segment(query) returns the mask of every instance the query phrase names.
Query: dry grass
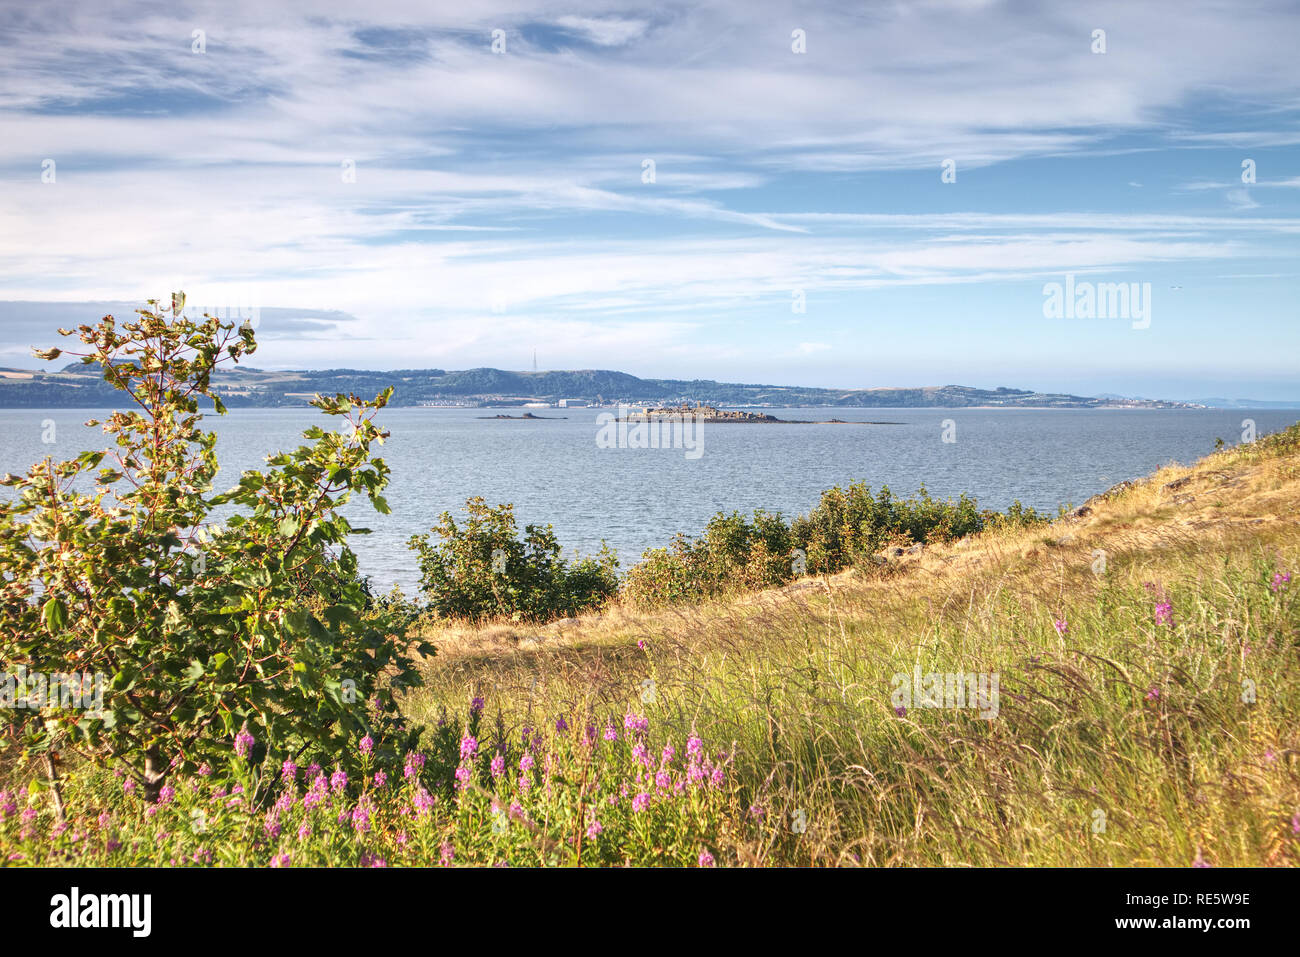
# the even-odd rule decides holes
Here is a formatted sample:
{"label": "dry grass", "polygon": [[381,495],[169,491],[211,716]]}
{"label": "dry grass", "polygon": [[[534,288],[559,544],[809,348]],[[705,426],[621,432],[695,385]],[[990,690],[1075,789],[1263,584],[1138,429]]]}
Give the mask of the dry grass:
{"label": "dry grass", "polygon": [[[1295,426],[1282,436],[1216,454],[1188,467],[1172,466],[1090,506],[1086,515],[1026,530],[993,533],[899,557],[866,576],[850,572],[733,599],[645,613],[620,607],[542,628],[500,624],[439,630],[429,635],[440,654],[428,663],[428,687],[406,703],[414,718],[427,720],[479,693],[516,725],[561,710],[605,715],[641,707],[664,734],[680,736],[694,728],[713,741],[734,741],[739,800],[763,808],[765,827],[736,827],[737,858],[758,863],[966,864],[1190,864],[1195,857],[1227,866],[1300,862],[1300,836],[1292,834],[1292,815],[1300,811],[1300,674],[1297,670],[1296,582],[1276,594],[1268,586],[1274,570],[1294,571],[1300,563],[1300,454]],[[901,718],[891,705],[892,674],[922,672],[990,672],[1001,676],[1000,712],[992,721],[969,710],[912,708]],[[1154,604],[1172,602],[1172,625],[1155,623]],[[638,702],[647,681],[653,681],[654,703]],[[1241,700],[1247,680],[1258,690],[1254,703]],[[1052,626],[1059,617],[1070,622],[1065,636]]]}

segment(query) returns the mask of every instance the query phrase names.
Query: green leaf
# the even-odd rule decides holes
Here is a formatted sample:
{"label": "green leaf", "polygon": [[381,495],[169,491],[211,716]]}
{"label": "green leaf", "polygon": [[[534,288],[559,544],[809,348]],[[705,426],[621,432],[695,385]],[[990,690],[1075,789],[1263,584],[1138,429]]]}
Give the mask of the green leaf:
{"label": "green leaf", "polygon": [[42,609],[42,619],[47,629],[52,633],[60,632],[65,628],[67,621],[67,608],[63,601],[56,596],[51,596],[45,603]]}

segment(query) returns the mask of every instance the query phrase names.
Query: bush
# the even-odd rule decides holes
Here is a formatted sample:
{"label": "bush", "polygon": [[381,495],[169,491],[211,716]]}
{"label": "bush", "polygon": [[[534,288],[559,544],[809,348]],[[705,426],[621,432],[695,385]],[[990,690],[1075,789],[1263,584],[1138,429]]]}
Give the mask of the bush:
{"label": "bush", "polygon": [[603,543],[599,555],[567,562],[560,557],[560,547],[550,526],[526,525],[523,539],[519,540],[512,505],[489,506],[482,497],[471,497],[465,504],[466,520],[463,527],[446,511],[432,530],[438,540],[434,542],[428,534],[411,537],[409,545],[417,554],[421,577],[421,592],[426,596],[430,610],[444,617],[477,620],[506,617],[518,620],[539,620],[575,614],[601,604],[617,590],[617,559]]}
{"label": "bush", "polygon": [[621,594],[634,604],[650,606],[706,598],[742,590],[776,586],[804,574],[830,574],[865,562],[885,547],[957,539],[991,527],[1020,526],[1045,521],[1045,517],[1017,502],[1005,513],[978,510],[974,499],[964,494],[956,502],[934,500],[923,485],[914,499],[895,499],[887,486],[875,494],[861,482],[824,491],[818,505],[807,515],[796,517],[787,525],[780,515],[756,510],[751,523],[738,513],[716,513],[699,540],[679,535],[669,547],[648,550],[626,576]]}
{"label": "bush", "polygon": [[[306,430],[312,444],[270,457],[267,470],[245,472],[234,489],[216,496],[210,492],[218,468],[215,433],[201,430],[200,398],[225,413],[211,377],[220,362],[237,362],[256,348],[251,327],[185,319],[181,294],[166,318],[154,300],[120,328],[111,316],[75,332],[88,351],[77,353],[133,406],[111,414],[101,426],[116,447],[57,463],[47,458],[21,477],[4,477],[14,496],[0,507],[0,660],[36,675],[98,676],[105,693],[90,706],[75,697],[0,711],[4,734],[30,755],[43,756],[52,779],[56,754],[68,749],[97,762],[117,761],[152,799],[173,771],[227,765],[236,752],[253,761],[267,750],[347,761],[350,740],[365,733],[388,734],[396,712],[393,691],[419,683],[405,649],[405,619],[373,605],[346,542],[353,529],[337,509],[357,491],[383,513],[388,469],[370,450],[386,436],[372,421],[389,393],[369,402],[341,395],[312,402],[325,414],[345,419],[343,431]],[[210,518],[218,505],[233,511],[220,528]],[[36,352],[53,360],[61,349]]]}

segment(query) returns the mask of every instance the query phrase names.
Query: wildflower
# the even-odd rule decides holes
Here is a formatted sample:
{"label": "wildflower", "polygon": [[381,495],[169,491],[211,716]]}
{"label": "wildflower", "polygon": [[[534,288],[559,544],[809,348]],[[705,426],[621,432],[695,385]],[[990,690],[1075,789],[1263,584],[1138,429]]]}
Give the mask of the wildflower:
{"label": "wildflower", "polygon": [[688,738],[687,747],[687,752],[689,758],[696,759],[702,758],[703,753],[703,741],[698,737],[693,735]]}
{"label": "wildflower", "polygon": [[284,791],[273,806],[276,812],[282,813],[289,810],[294,803],[294,794],[290,791]]}
{"label": "wildflower", "polygon": [[624,729],[635,732],[647,730],[649,724],[648,719],[632,712],[627,712],[624,717]]}
{"label": "wildflower", "polygon": [[662,763],[666,764],[672,761],[676,753],[675,749],[671,743],[667,743],[664,747],[661,754]]}
{"label": "wildflower", "polygon": [[297,772],[297,765],[291,760],[287,759],[283,761],[280,774],[283,782],[287,783],[295,780]]}
{"label": "wildflower", "polygon": [[304,822],[299,828],[297,832],[298,839],[301,841],[305,840],[311,835],[311,826]]}
{"label": "wildflower", "polygon": [[643,810],[649,805],[650,799],[650,795],[644,792],[640,792],[633,798],[632,805],[633,812],[638,812]]}
{"label": "wildflower", "polygon": [[313,762],[307,769],[307,777],[314,777],[320,773],[322,769],[320,763]]}
{"label": "wildflower", "polygon": [[613,724],[609,724],[604,731],[603,736],[604,740],[614,742],[618,740],[618,734]]}
{"label": "wildflower", "polygon": [[750,816],[756,820],[761,821],[766,813],[760,805],[754,804],[750,806],[749,811]]}
{"label": "wildflower", "polygon": [[133,793],[136,788],[135,780],[127,778],[123,785],[123,791],[128,794]]}
{"label": "wildflower", "polygon": [[270,866],[274,868],[281,868],[290,866],[291,856],[287,853],[283,853],[274,856],[271,861]]}
{"label": "wildflower", "polygon": [[894,708],[895,713],[900,717],[906,717],[907,710],[904,706],[900,705]]}
{"label": "wildflower", "polygon": [[711,784],[715,787],[721,787],[724,782],[725,777],[725,773],[722,766],[716,766],[713,770],[711,776]]}
{"label": "wildflower", "polygon": [[367,803],[363,802],[357,805],[352,812],[351,819],[353,830],[358,833],[364,833],[369,832],[371,826],[370,817],[370,807]]}
{"label": "wildflower", "polygon": [[646,645],[644,640],[640,639],[637,642],[637,647],[641,650],[645,650]]}
{"label": "wildflower", "polygon": [[1064,636],[1068,631],[1068,622],[1064,619],[1054,620],[1054,627],[1057,633]]}
{"label": "wildflower", "polygon": [[567,731],[569,726],[563,716],[560,716],[555,723],[555,729],[557,733]]}
{"label": "wildflower", "polygon": [[1263,755],[1265,760],[1271,763],[1275,761],[1275,752],[1271,748],[1267,748]]}
{"label": "wildflower", "polygon": [[698,865],[701,867],[710,867],[714,866],[714,858],[707,850],[700,853],[698,859]]}
{"label": "wildflower", "polygon": [[423,769],[426,760],[424,754],[417,752],[412,752],[406,756],[404,771],[404,777],[408,778],[412,778],[418,775],[419,770]]}
{"label": "wildflower", "polygon": [[520,758],[519,765],[519,769],[522,771],[530,771],[534,766],[534,759],[531,753],[526,753]]}
{"label": "wildflower", "polygon": [[1168,602],[1160,602],[1155,607],[1155,623],[1158,625],[1169,625],[1171,621],[1172,604]]}
{"label": "wildflower", "polygon": [[1158,699],[1160,695],[1160,691],[1158,687],[1152,686],[1145,696],[1147,701],[1153,701]]}
{"label": "wildflower", "polygon": [[101,828],[107,827],[111,821],[111,816],[109,812],[105,811],[100,814],[97,820],[98,826]]}
{"label": "wildflower", "polygon": [[1198,868],[1208,868],[1212,866],[1202,855],[1200,850],[1198,849],[1196,857],[1193,862],[1191,867]]}
{"label": "wildflower", "polygon": [[375,773],[373,777],[373,782],[376,787],[384,787],[387,781],[387,774],[381,770]]}
{"label": "wildflower", "polygon": [[587,724],[582,741],[583,745],[589,747],[594,744],[597,738],[597,731],[594,725]]}
{"label": "wildflower", "polygon": [[470,710],[472,714],[479,714],[484,710],[485,704],[485,700],[481,697],[476,696],[472,700],[470,706]]}
{"label": "wildflower", "polygon": [[504,755],[499,752],[493,758],[490,764],[490,770],[493,777],[498,778],[504,773],[505,765],[505,760]]}
{"label": "wildflower", "polygon": [[454,846],[449,842],[443,842],[440,848],[440,857],[439,862],[441,866],[450,867],[454,859]]}
{"label": "wildflower", "polygon": [[431,810],[434,804],[434,799],[430,794],[427,789],[421,787],[418,792],[414,795],[413,800],[414,807],[417,815],[422,816],[427,815]]}
{"label": "wildflower", "polygon": [[373,753],[374,745],[374,740],[368,733],[360,740],[359,745],[360,752],[365,755],[369,755]]}
{"label": "wildflower", "polygon": [[525,791],[529,790],[531,788],[532,782],[531,778],[525,773],[519,775],[517,783],[520,790]]}
{"label": "wildflower", "polygon": [[460,788],[468,785],[472,776],[470,768],[464,765],[459,765],[454,774]]}
{"label": "wildflower", "polygon": [[1292,819],[1292,830],[1293,834],[1300,834],[1300,812],[1297,812]]}
{"label": "wildflower", "polygon": [[589,825],[586,831],[586,835],[589,840],[595,840],[598,835],[603,831],[603,827],[597,819],[593,816]]}
{"label": "wildflower", "polygon": [[462,759],[473,758],[477,750],[478,744],[477,740],[470,735],[466,734],[462,739],[460,743],[460,756]]}
{"label": "wildflower", "polygon": [[197,768],[197,774],[202,777],[209,777],[212,773],[212,769],[208,763],[204,762]]}
{"label": "wildflower", "polygon": [[511,818],[516,820],[520,820],[524,819],[525,815],[524,809],[518,801],[512,801],[508,811]]}
{"label": "wildflower", "polygon": [[1274,573],[1270,587],[1271,591],[1278,593],[1290,582],[1291,578],[1290,573],[1283,573],[1279,571]]}
{"label": "wildflower", "polygon": [[346,773],[340,769],[335,771],[331,776],[330,781],[331,788],[334,792],[339,793],[346,789],[348,781],[348,777]]}
{"label": "wildflower", "polygon": [[[113,838],[109,838],[106,843],[106,851],[111,854],[121,848],[122,844],[121,842]],[[16,857],[11,856],[10,860],[14,860]]]}
{"label": "wildflower", "polygon": [[235,737],[234,748],[236,755],[242,758],[246,758],[250,752],[255,742],[255,737],[245,729],[242,729]]}
{"label": "wildflower", "polygon": [[278,838],[280,834],[282,826],[278,819],[278,814],[274,811],[268,813],[264,825],[264,830],[273,841]]}
{"label": "wildflower", "polygon": [[169,783],[162,786],[159,792],[157,803],[162,804],[169,804],[175,797],[175,789]]}
{"label": "wildflower", "polygon": [[667,790],[671,784],[671,776],[667,769],[660,769],[657,773],[655,778],[656,786],[661,790]]}

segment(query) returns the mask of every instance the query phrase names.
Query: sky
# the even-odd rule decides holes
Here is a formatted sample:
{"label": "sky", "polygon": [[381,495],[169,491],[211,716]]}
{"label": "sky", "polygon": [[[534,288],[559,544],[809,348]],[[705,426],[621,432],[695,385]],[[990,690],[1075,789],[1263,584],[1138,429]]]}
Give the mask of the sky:
{"label": "sky", "polygon": [[[1300,5],[1294,2],[1011,2],[1007,0],[823,3],[396,2],[0,3],[0,366],[37,367],[29,349],[57,344],[54,330],[184,289],[192,308],[257,317],[259,368],[533,368],[620,370],[643,376],[854,388],[953,384],[1184,399],[1216,396],[1300,401]],[[1124,283],[1134,316],[1049,315],[1049,288]]]}

